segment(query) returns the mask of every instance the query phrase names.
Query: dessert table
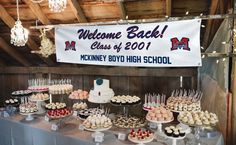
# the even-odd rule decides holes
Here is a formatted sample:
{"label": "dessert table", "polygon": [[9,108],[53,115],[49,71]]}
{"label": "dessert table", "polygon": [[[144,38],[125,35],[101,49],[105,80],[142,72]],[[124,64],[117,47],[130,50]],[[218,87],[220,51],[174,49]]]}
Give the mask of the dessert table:
{"label": "dessert table", "polygon": [[[96,144],[91,136],[92,132],[79,130],[79,125],[81,122],[73,117],[69,120],[67,122],[64,126],[57,131],[52,131],[51,128],[53,121],[49,122],[45,121],[43,116],[37,116],[34,121],[28,122],[24,120],[24,116],[18,114],[7,118],[0,117],[0,145],[94,145]],[[117,139],[117,135],[120,131],[120,129],[113,127],[108,131],[104,131],[105,136],[102,145],[119,145],[134,144],[129,141],[121,141]],[[202,141],[210,145],[223,145],[224,143],[223,138],[221,134],[220,134],[215,137],[210,139],[202,138]],[[154,141],[155,142],[147,143],[147,145],[164,145],[162,142],[158,142]],[[176,143],[179,145],[184,145],[184,141],[180,141]],[[194,136],[190,134],[186,138],[190,139]],[[167,141],[168,144],[171,144],[171,141]]]}

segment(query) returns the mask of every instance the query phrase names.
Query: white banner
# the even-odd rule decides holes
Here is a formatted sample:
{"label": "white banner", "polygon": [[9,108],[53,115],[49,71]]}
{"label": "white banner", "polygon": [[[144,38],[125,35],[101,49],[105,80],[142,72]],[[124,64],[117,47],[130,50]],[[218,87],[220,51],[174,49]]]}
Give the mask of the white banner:
{"label": "white banner", "polygon": [[180,67],[201,66],[200,39],[200,30],[201,20],[193,19],[195,20],[188,20],[172,22],[149,23],[141,24],[114,25],[96,26],[60,26],[55,29],[56,57],[58,62],[73,63],[85,64],[100,65],[123,66],[157,67]]}

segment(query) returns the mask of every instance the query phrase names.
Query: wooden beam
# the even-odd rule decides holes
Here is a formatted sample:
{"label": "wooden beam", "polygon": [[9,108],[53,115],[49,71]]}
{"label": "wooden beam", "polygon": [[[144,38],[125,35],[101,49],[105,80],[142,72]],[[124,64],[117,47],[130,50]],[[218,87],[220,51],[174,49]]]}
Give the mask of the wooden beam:
{"label": "wooden beam", "polygon": [[76,0],[68,0],[68,2],[74,14],[79,22],[84,23],[88,22],[80,5],[78,1]]}
{"label": "wooden beam", "polygon": [[36,73],[49,74],[49,73],[53,74],[57,74],[78,75],[84,75],[91,76],[89,75],[95,76],[93,75],[112,76],[142,76],[153,77],[151,76],[160,77],[164,76],[167,77],[180,77],[178,76],[189,77],[196,76],[197,74],[197,69],[195,68],[145,68],[125,67],[115,67],[95,66],[87,66],[83,67],[1,67],[0,70],[0,74],[27,74],[32,73],[32,74]]}
{"label": "wooden beam", "polygon": [[22,65],[26,66],[30,66],[31,64],[28,60],[24,59],[26,58],[21,55],[20,54],[19,52],[7,44],[7,43],[4,39],[0,37],[0,48],[6,52],[16,60],[22,64]]}
{"label": "wooden beam", "polygon": [[117,3],[118,6],[120,11],[121,17],[124,21],[126,18],[126,14],[127,16],[124,4],[124,0],[118,0]]}
{"label": "wooden beam", "polygon": [[4,62],[0,57],[0,66],[6,66],[5,60]]}
{"label": "wooden beam", "polygon": [[[15,22],[15,20],[13,19],[2,5],[0,5],[0,17],[8,27],[12,28],[14,26]],[[30,49],[34,50],[38,50],[39,47],[38,46],[33,39],[29,38],[27,44],[28,45]],[[53,65],[54,64],[52,60],[48,59],[42,57],[41,55],[37,54],[43,61],[49,65]]]}
{"label": "wooden beam", "polygon": [[[205,48],[208,46],[209,39],[212,25],[213,24],[213,20],[208,20],[205,28],[205,32],[204,34],[202,46]],[[219,2],[219,0],[211,0],[211,3],[209,15],[213,15],[216,14]]]}
{"label": "wooden beam", "polygon": [[166,0],[166,14],[167,16],[171,16],[172,6],[172,0]]}
{"label": "wooden beam", "polygon": [[[31,1],[27,0],[23,0],[25,4],[27,4],[36,17],[38,18],[41,23],[45,25],[52,24],[45,14],[43,12],[39,5],[40,4],[34,3]],[[54,36],[52,31],[50,31],[48,32],[51,37],[55,37]]]}

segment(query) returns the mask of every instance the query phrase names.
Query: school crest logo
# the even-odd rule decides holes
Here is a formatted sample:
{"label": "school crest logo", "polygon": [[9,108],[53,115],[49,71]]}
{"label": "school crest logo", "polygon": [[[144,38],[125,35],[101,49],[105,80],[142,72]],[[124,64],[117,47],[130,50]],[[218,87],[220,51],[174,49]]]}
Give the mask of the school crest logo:
{"label": "school crest logo", "polygon": [[178,49],[182,49],[188,51],[190,51],[189,44],[189,38],[184,37],[183,36],[179,42],[179,39],[176,37],[175,37],[171,39],[172,47],[171,46],[171,51],[178,50]]}
{"label": "school crest logo", "polygon": [[75,44],[77,43],[75,41],[71,41],[70,43],[70,41],[66,41],[65,44],[65,51],[72,50],[72,51],[76,51]]}

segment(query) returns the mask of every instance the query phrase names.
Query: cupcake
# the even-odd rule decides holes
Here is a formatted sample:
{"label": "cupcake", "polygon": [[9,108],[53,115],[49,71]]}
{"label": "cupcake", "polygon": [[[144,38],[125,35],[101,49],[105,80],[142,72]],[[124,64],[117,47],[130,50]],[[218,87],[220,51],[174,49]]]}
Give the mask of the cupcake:
{"label": "cupcake", "polygon": [[169,129],[170,131],[170,127],[165,127],[165,132],[166,134]]}
{"label": "cupcake", "polygon": [[168,136],[172,136],[173,132],[171,129],[170,129],[166,131],[166,135]]}
{"label": "cupcake", "polygon": [[173,137],[179,137],[179,133],[180,132],[177,131],[173,132]]}
{"label": "cupcake", "polygon": [[182,130],[179,131],[179,136],[182,137],[185,135],[185,132]]}

